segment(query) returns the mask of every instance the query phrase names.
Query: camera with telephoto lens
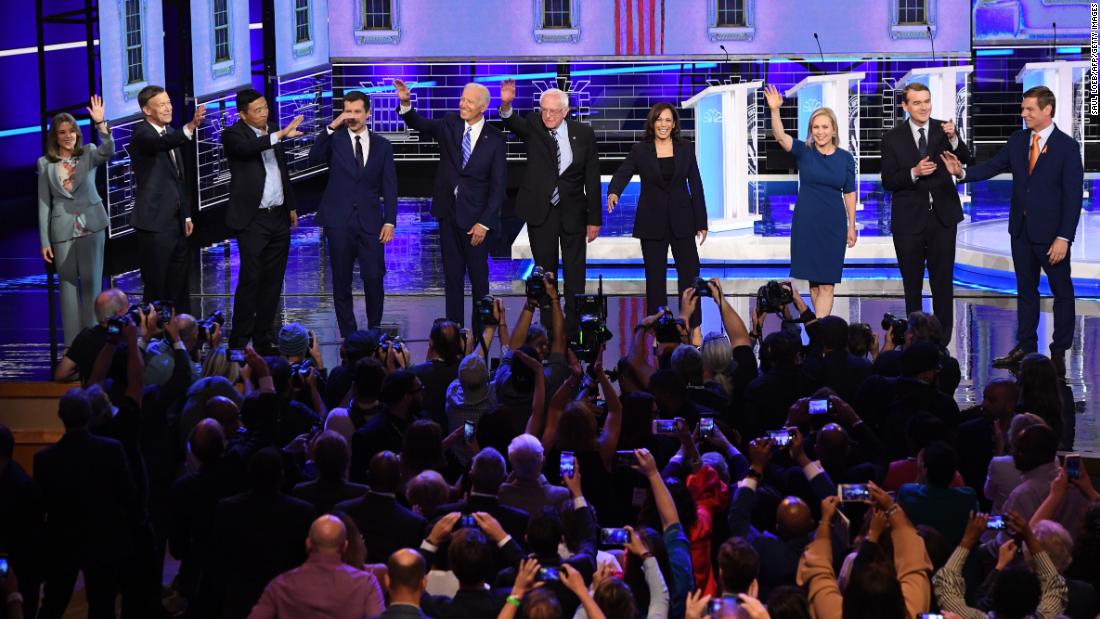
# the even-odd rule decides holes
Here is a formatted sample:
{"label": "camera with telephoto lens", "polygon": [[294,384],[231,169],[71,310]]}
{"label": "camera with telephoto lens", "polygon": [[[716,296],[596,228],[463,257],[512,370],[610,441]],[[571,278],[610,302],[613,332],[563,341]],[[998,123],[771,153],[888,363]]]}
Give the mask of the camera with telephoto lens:
{"label": "camera with telephoto lens", "polygon": [[290,364],[290,374],[292,383],[296,386],[304,386],[311,372],[315,367],[312,359],[307,358],[300,362]]}
{"label": "camera with telephoto lens", "polygon": [[541,304],[549,298],[547,290],[547,283],[546,279],[547,275],[543,268],[536,265],[525,281],[525,292],[526,298]]}
{"label": "camera with telephoto lens", "polygon": [[112,335],[117,335],[121,333],[122,328],[132,323],[133,321],[129,313],[127,313],[110,317],[107,322],[107,334]]}
{"label": "camera with telephoto lens", "polygon": [[890,313],[885,313],[881,322],[881,326],[884,331],[890,331],[892,341],[895,347],[903,346],[905,342],[906,333],[908,329],[908,320],[899,318]]}
{"label": "camera with telephoto lens", "polygon": [[785,305],[793,302],[793,294],[790,288],[781,284],[775,280],[771,280],[759,288],[757,294],[757,305],[765,313],[780,313]]}
{"label": "camera with telephoto lens", "polygon": [[675,343],[683,341],[679,327],[684,324],[682,320],[674,315],[669,308],[663,306],[658,309],[659,315],[653,326],[657,343]]}
{"label": "camera with telephoto lens", "polygon": [[482,326],[499,326],[499,321],[494,314],[495,301],[495,297],[491,295],[486,295],[478,301],[476,308],[478,323]]}
{"label": "camera with telephoto lens", "polygon": [[710,297],[712,293],[709,282],[701,277],[696,277],[693,285],[695,298],[703,298]]}
{"label": "camera with telephoto lens", "polygon": [[142,316],[146,309],[144,305],[138,303],[136,304],[131,304],[126,314],[134,324],[141,326],[142,324]]}
{"label": "camera with telephoto lens", "polygon": [[612,339],[613,335],[606,325],[607,311],[607,302],[602,290],[602,274],[599,279],[597,295],[580,294],[575,296],[576,311],[579,316],[579,323],[577,332],[571,337],[569,345],[579,360],[586,363],[593,363],[596,359],[601,345]]}
{"label": "camera with telephoto lens", "polygon": [[152,302],[153,308],[158,317],[158,327],[163,328],[171,319],[174,313],[174,306],[171,301],[160,300]]}
{"label": "camera with telephoto lens", "polygon": [[222,310],[217,310],[197,323],[197,328],[198,340],[199,344],[209,341],[212,337],[215,327],[224,327],[225,321],[225,317]]}
{"label": "camera with telephoto lens", "polygon": [[399,353],[403,352],[405,345],[402,338],[399,336],[390,336],[387,334],[383,333],[378,346],[378,350],[383,356],[392,348],[395,353]]}

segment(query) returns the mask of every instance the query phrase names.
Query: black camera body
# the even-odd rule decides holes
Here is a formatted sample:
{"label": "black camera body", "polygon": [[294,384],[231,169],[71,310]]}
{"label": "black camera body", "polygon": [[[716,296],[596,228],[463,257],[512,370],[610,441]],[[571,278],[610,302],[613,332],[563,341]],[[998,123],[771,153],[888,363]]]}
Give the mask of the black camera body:
{"label": "black camera body", "polygon": [[654,325],[655,338],[658,343],[678,343],[682,341],[682,337],[679,327],[684,322],[674,315],[669,308],[663,306],[658,310],[660,314]]}
{"label": "black camera body", "polygon": [[477,311],[477,323],[483,326],[499,326],[499,321],[494,314],[495,297],[491,295],[486,295],[478,301],[476,309]]}
{"label": "black camera body", "polygon": [[197,323],[198,330],[197,331],[198,340],[199,344],[209,341],[211,337],[215,327],[224,327],[226,320],[222,310],[217,310]]}
{"label": "black camera body", "polygon": [[164,300],[158,300],[152,302],[153,310],[158,314],[158,327],[163,328],[172,318],[174,311],[174,306],[172,302]]}
{"label": "black camera body", "polygon": [[525,294],[527,299],[535,301],[540,304],[549,298],[547,290],[546,278],[546,274],[543,268],[536,265],[525,281]]}
{"label": "black camera body", "polygon": [[793,294],[791,289],[781,284],[778,281],[772,280],[759,288],[757,294],[757,305],[764,313],[780,313],[785,305],[793,302]]}
{"label": "black camera body", "polygon": [[569,345],[581,362],[592,363],[596,360],[601,345],[612,339],[613,335],[606,325],[607,309],[607,303],[602,291],[602,275],[600,275],[598,294],[592,295],[582,294],[575,297],[576,310],[579,317],[578,331],[571,338]]}
{"label": "black camera body", "polygon": [[132,323],[133,321],[129,313],[130,312],[123,314],[110,317],[107,322],[107,333],[110,335],[117,335],[121,333],[122,328]]}
{"label": "black camera body", "polygon": [[905,344],[906,334],[908,327],[908,320],[896,317],[890,313],[885,313],[881,322],[881,326],[884,331],[891,331],[891,338],[895,347],[903,346]]}
{"label": "black camera body", "polygon": [[384,355],[392,348],[396,354],[403,352],[405,345],[401,336],[390,336],[384,333],[379,341],[378,352]]}
{"label": "black camera body", "polygon": [[292,380],[299,381],[302,385],[315,367],[312,359],[307,358],[300,362],[291,364],[290,367]]}
{"label": "black camera body", "polygon": [[701,277],[696,277],[693,285],[694,291],[694,296],[697,298],[705,298],[711,296],[711,289],[708,282]]}

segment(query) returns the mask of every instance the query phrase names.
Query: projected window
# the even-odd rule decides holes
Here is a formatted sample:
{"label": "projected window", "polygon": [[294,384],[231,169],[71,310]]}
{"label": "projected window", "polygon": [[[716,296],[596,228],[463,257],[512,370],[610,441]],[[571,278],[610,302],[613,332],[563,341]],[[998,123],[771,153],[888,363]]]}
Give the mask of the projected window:
{"label": "projected window", "polygon": [[755,36],[755,0],[707,0],[708,35],[711,42],[724,41],[752,41]]}
{"label": "projected window", "polygon": [[307,43],[312,41],[310,19],[310,0],[295,0],[294,8],[295,38],[295,43]]}
{"label": "projected window", "polygon": [[141,4],[140,0],[126,0],[124,5],[125,17],[125,35],[127,71],[127,84],[134,84],[144,82]]}
{"label": "projected window", "polygon": [[536,43],[574,43],[579,41],[580,35],[577,0],[534,0],[534,26],[533,33]]}
{"label": "projected window", "polygon": [[745,27],[745,4],[744,0],[717,0],[717,12],[715,25],[719,27]]}
{"label": "projected window", "polygon": [[231,60],[230,43],[229,12],[228,0],[213,0],[213,22],[214,44],[214,59],[215,63],[225,62]]}
{"label": "projected window", "polygon": [[359,8],[355,33],[355,37],[358,44],[374,44],[378,43],[395,44],[400,40],[399,16],[400,12],[399,0],[359,0]]}
{"label": "projected window", "polygon": [[937,4],[938,0],[893,0],[890,3],[891,11],[890,36],[895,39],[929,38],[929,27],[934,38],[937,28],[936,24]]}

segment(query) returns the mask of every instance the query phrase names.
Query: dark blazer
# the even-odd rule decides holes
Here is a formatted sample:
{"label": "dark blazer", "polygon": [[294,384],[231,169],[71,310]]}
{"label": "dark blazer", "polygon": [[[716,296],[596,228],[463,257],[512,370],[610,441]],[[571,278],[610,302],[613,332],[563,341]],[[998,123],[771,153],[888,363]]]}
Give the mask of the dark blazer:
{"label": "dark blazer", "polygon": [[983,163],[966,168],[963,182],[973,182],[988,179],[1000,173],[1011,171],[1013,178],[1013,191],[1009,215],[1009,232],[1014,237],[1019,236],[1026,220],[1028,237],[1033,243],[1050,244],[1059,236],[1073,243],[1082,205],[1083,170],[1078,142],[1055,127],[1039,157],[1032,173],[1028,173],[1031,130],[1016,131],[993,158]]}
{"label": "dark blazer", "polygon": [[636,143],[627,157],[615,173],[608,188],[608,194],[620,195],[636,172],[641,178],[641,188],[632,236],[643,239],[663,239],[671,236],[675,238],[688,238],[694,236],[696,231],[708,229],[704,194],[693,143],[686,140],[674,142],[675,172],[671,183],[666,183],[661,173],[654,142],[645,141]]}
{"label": "dark blazer", "polygon": [[264,150],[273,149],[281,177],[284,200],[283,205],[289,211],[297,209],[285,160],[285,144],[281,141],[273,147],[271,143],[271,135],[279,129],[269,122],[268,134],[257,136],[251,126],[240,119],[221,133],[221,141],[230,172],[230,197],[225,219],[227,228],[234,232],[247,228],[259,210],[266,178],[266,170],[263,157]]}
{"label": "dark blazer", "polygon": [[300,483],[293,488],[292,495],[296,498],[309,502],[315,507],[317,513],[322,514],[331,512],[336,504],[364,496],[369,490],[368,486],[341,480],[336,482],[323,479],[316,479]]}
{"label": "dark blazer", "polygon": [[803,362],[801,368],[812,380],[816,387],[827,387],[831,389],[846,402],[852,402],[860,385],[872,372],[872,363],[869,359],[857,357],[844,350],[837,350],[824,355],[808,355]]}
{"label": "dark blazer", "polygon": [[85,145],[84,150],[77,160],[72,178],[73,192],[67,191],[60,181],[59,172],[60,162],[50,162],[44,155],[37,160],[38,180],[38,215],[40,239],[40,247],[48,247],[55,242],[63,242],[71,240],[77,215],[83,213],[85,217],[85,228],[93,233],[107,228],[107,214],[96,188],[95,177],[96,168],[110,159],[115,152],[113,140],[110,135],[99,134],[101,139],[100,146]]}
{"label": "dark blazer", "polygon": [[376,235],[386,223],[396,226],[398,193],[396,170],[392,145],[388,140],[368,130],[369,146],[366,163],[361,169],[355,161],[354,146],[345,127],[341,127],[329,135],[327,128],[321,131],[310,150],[309,159],[312,164],[327,164],[329,168],[329,179],[318,207],[317,223],[323,227],[343,226],[353,215],[357,217],[364,231]]}
{"label": "dark blazer", "polygon": [[372,619],[431,619],[422,610],[412,606],[404,604],[390,604],[383,613]]}
{"label": "dark blazer", "polygon": [[526,145],[527,166],[516,200],[516,213],[530,225],[537,226],[545,222],[551,210],[550,198],[554,188],[558,187],[563,230],[572,234],[584,233],[587,225],[602,226],[601,190],[597,144],[594,132],[587,124],[565,119],[573,158],[570,166],[559,176],[555,144],[539,113],[531,111],[522,120],[514,109],[509,118],[502,118],[504,126],[523,140]]}
{"label": "dark blazer", "polygon": [[[884,134],[882,138],[881,178],[884,189],[893,192],[891,216],[891,230],[893,234],[916,234],[923,231],[928,217],[934,215],[941,225],[947,227],[957,225],[963,218],[961,204],[953,177],[946,169],[940,157],[942,152],[951,152],[963,162],[970,161],[970,153],[963,139],[959,136],[957,149],[953,149],[942,127],[943,121],[929,119],[928,158],[938,166],[932,174],[912,181],[911,170],[921,160],[909,121],[903,122]],[[932,199],[932,212],[928,208],[930,194]]]}
{"label": "dark blazer", "polygon": [[[135,189],[134,206],[131,216],[131,226],[139,230],[154,232],[165,232],[177,227],[182,233],[185,219],[191,217],[190,189],[185,177],[184,150],[180,147],[188,142],[182,130],[177,130],[167,125],[164,137],[147,120],[135,125],[127,151],[130,157]],[[173,166],[169,152],[174,152],[180,169]]]}
{"label": "dark blazer", "polygon": [[466,124],[457,113],[449,113],[438,119],[426,119],[411,109],[401,116],[408,126],[439,143],[440,161],[435,180],[431,210],[432,216],[439,220],[452,219],[458,228],[467,229],[478,223],[488,228],[496,227],[506,190],[506,142],[502,131],[486,122],[466,166],[462,166],[462,140]]}
{"label": "dark blazer", "polygon": [[403,548],[418,548],[426,533],[426,520],[397,502],[395,498],[376,493],[368,493],[357,498],[337,503],[334,509],[348,514],[356,523],[367,547],[367,563],[385,563],[392,553]]}
{"label": "dark blazer", "polygon": [[313,507],[309,503],[280,494],[270,495],[248,492],[220,500],[216,509],[214,523],[214,568],[217,582],[223,589],[221,611],[224,618],[245,617],[262,594],[267,583],[281,573],[299,566],[306,558],[305,540],[315,515]]}
{"label": "dark blazer", "polygon": [[423,611],[438,619],[456,619],[491,618],[496,616],[504,604],[509,593],[508,589],[485,589],[483,590],[459,590],[454,597],[422,595],[421,603]]}
{"label": "dark blazer", "polygon": [[472,494],[467,500],[444,505],[438,508],[434,515],[433,522],[440,517],[452,512],[458,512],[462,514],[470,514],[476,512],[486,512],[498,521],[504,530],[517,541],[525,539],[529,516],[525,511],[516,508],[501,504],[497,498]]}
{"label": "dark blazer", "polygon": [[67,431],[58,442],[39,451],[34,458],[34,477],[41,493],[43,510],[46,516],[47,555],[55,558],[64,557],[94,558],[98,560],[118,560],[128,555],[132,548],[132,531],[140,521],[141,509],[123,446],[116,440],[96,436],[85,430]]}

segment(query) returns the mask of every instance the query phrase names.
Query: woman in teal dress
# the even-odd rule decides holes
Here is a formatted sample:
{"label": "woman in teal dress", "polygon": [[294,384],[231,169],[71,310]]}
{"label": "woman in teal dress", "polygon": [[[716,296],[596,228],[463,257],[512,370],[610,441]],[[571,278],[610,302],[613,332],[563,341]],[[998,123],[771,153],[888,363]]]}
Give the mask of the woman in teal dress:
{"label": "woman in teal dress", "polygon": [[791,277],[808,280],[815,314],[820,317],[831,314],[834,295],[834,286],[841,281],[846,247],[853,247],[857,239],[855,224],[856,190],[855,163],[852,154],[838,147],[837,118],[830,108],[817,108],[809,119],[810,133],[804,144],[785,133],[779,113],[782,97],[773,85],[765,88],[765,94],[771,113],[773,135],[782,148],[795,156],[799,173],[799,191],[791,226]]}

